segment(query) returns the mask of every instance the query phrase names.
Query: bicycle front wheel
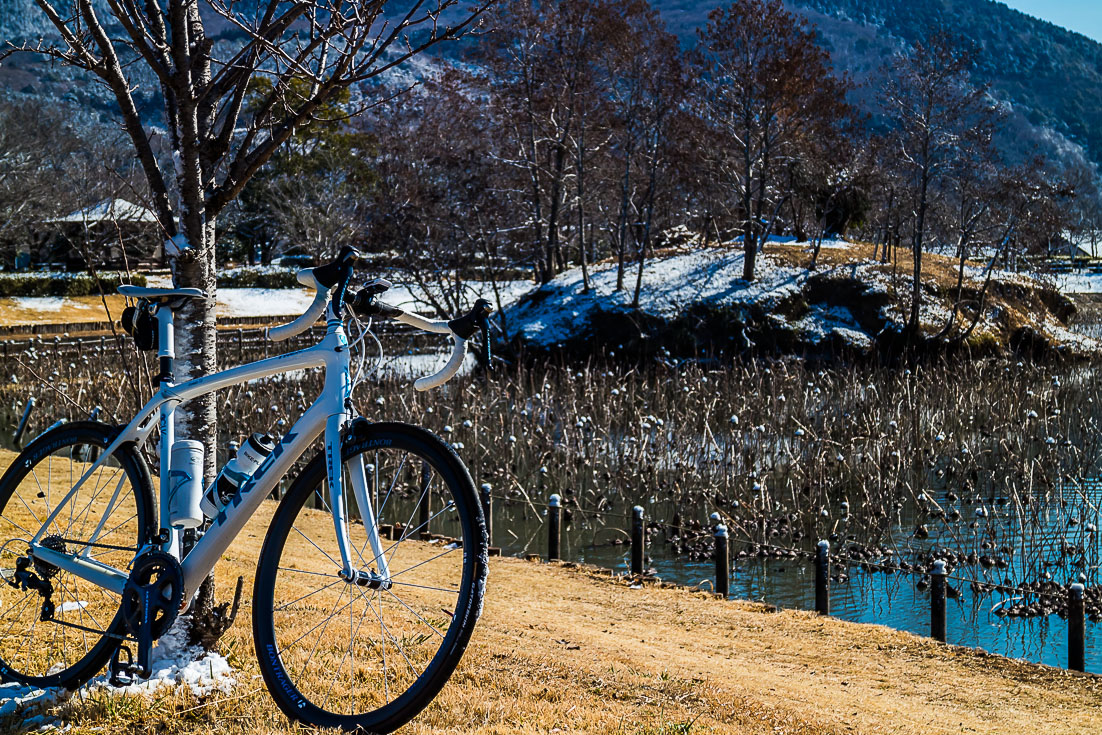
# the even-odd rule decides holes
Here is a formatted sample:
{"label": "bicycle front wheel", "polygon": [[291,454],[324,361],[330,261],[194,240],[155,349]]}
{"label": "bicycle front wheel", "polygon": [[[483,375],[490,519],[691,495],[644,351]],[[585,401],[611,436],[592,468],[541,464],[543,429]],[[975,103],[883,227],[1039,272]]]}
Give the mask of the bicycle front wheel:
{"label": "bicycle front wheel", "polygon": [[[344,507],[356,509],[350,473],[364,467],[368,495],[383,534],[382,546],[389,570],[390,588],[373,589],[349,583],[339,576],[342,558],[336,544],[324,458],[316,457],[295,481],[276,512],[262,549],[254,590],[254,639],[265,682],[276,702],[289,717],[315,726],[376,733],[392,732],[424,709],[446,683],[464,652],[480,612],[485,581],[487,546],[485,524],[471,478],[458,456],[447,445],[423,429],[403,424],[357,422],[342,443]],[[354,511],[349,528],[353,564],[367,572],[381,567]]]}

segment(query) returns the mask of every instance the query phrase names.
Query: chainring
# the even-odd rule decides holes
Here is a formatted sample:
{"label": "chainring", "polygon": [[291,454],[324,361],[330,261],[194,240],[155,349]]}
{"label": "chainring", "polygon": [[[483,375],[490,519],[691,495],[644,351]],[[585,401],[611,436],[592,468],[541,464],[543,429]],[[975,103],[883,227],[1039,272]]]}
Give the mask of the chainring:
{"label": "chainring", "polygon": [[152,640],[156,640],[166,632],[175,620],[182,606],[184,583],[182,569],[177,559],[162,551],[149,551],[136,558],[122,595],[122,612],[127,629],[132,636],[139,637],[146,604],[149,608],[147,618],[150,622]]}

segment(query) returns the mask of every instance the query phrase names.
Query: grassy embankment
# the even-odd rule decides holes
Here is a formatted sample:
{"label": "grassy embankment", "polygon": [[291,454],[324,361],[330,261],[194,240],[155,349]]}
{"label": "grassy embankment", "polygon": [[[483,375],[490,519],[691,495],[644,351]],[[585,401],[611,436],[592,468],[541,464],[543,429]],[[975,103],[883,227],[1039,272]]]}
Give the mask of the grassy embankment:
{"label": "grassy embankment", "polygon": [[[879,626],[853,624],[751,603],[722,601],[707,593],[652,586],[637,589],[598,571],[493,558],[484,617],[460,669],[432,706],[403,731],[410,733],[531,733],[562,732],[625,733],[1020,733],[1095,733],[1102,727],[1102,677],[1076,674],[951,647]],[[96,693],[72,700],[54,712],[74,733],[228,733],[301,732],[280,715],[262,685],[253,655],[246,603],[241,618],[224,640],[224,651],[240,676],[235,691],[198,700],[183,688],[147,698]],[[224,591],[240,573],[251,583],[254,562],[275,503],[267,502],[223,559],[217,574]]]}

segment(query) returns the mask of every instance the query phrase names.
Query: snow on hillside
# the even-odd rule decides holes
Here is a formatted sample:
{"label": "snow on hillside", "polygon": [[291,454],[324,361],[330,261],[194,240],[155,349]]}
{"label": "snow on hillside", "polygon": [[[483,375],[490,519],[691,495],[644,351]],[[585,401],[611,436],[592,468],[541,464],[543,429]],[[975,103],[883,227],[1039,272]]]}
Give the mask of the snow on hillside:
{"label": "snow on hillside", "polygon": [[[641,339],[661,338],[661,320],[675,328],[698,329],[695,318],[673,324],[699,306],[716,315],[704,328],[725,331],[721,334],[697,334],[697,339],[723,344],[726,339],[740,340],[742,349],[752,346],[759,335],[782,350],[844,345],[861,353],[870,350],[881,336],[900,331],[905,320],[909,277],[904,271],[894,289],[889,267],[867,259],[868,246],[828,240],[818,270],[806,269],[808,243],[774,244],[758,258],[754,282],[742,280],[744,256],[739,247],[705,248],[654,258],[646,263],[638,311],[631,306],[636,278],[635,264],[629,265],[623,290],[616,291],[616,263],[591,266],[589,293],[584,292],[581,269],[570,269],[507,310],[506,322],[511,332],[526,344],[543,350],[598,336],[607,341],[620,327],[609,328],[603,317],[619,314],[660,320],[627,328]],[[1054,345],[1069,345],[1077,351],[1098,351],[1102,343],[1070,332],[1055,314],[1034,302],[1045,284],[1025,274],[995,272],[992,281],[1025,288],[1027,302],[1008,304],[1002,295],[990,293],[980,322],[973,334],[978,338],[992,337],[1003,346],[1023,323],[1007,316],[1008,312],[1027,313],[1028,327]],[[920,316],[924,334],[936,335],[952,317],[952,287],[931,281],[930,288],[941,296],[926,295]],[[978,290],[985,273],[968,269],[965,285]],[[954,267],[948,258],[939,267]],[[633,334],[624,333],[623,342],[632,340]]]}
{"label": "snow on hillside", "polygon": [[[748,283],[742,279],[744,254],[738,249],[699,249],[693,251],[652,260],[645,266],[639,306],[641,312],[668,319],[680,317],[691,304],[708,303],[714,306],[752,306],[768,310],[785,299],[799,294],[810,275],[806,269],[780,265],[765,255],[758,258],[755,281]],[[625,290],[616,291],[616,265],[611,263],[592,267],[590,275],[591,292],[584,293],[581,269],[573,269],[562,274],[545,287],[547,296],[523,301],[510,311],[509,320],[525,341],[543,347],[550,347],[584,334],[594,314],[609,309],[629,309],[633,298],[636,274],[634,265],[625,276]],[[795,324],[815,343],[834,335],[862,349],[871,344],[872,337],[864,331],[847,308],[812,305],[811,311]]]}
{"label": "snow on hillside", "polygon": [[1054,274],[1056,288],[1063,293],[1074,294],[1087,294],[1102,293],[1102,273],[1081,272]]}

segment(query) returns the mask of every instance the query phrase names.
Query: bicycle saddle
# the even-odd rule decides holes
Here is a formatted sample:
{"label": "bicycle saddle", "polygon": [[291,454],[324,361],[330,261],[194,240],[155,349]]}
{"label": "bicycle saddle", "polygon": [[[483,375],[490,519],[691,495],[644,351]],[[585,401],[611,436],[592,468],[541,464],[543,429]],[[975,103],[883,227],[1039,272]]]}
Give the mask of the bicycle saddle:
{"label": "bicycle saddle", "polygon": [[202,290],[195,288],[153,288],[143,287],[127,284],[118,286],[118,292],[122,295],[127,297],[144,299],[153,301],[182,298],[205,298],[206,294]]}

